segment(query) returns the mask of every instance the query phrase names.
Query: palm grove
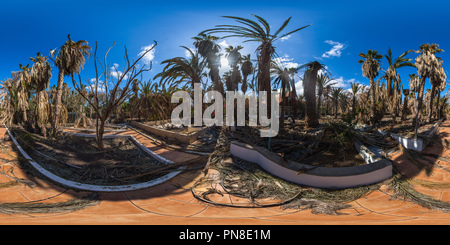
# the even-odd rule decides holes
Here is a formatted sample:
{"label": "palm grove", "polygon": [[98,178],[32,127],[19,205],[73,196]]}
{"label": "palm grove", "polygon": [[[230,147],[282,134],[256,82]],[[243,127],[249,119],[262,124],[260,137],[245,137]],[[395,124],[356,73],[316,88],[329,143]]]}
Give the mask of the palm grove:
{"label": "palm grove", "polygon": [[[306,25],[286,32],[290,17],[276,30],[262,17],[253,14],[254,20],[240,17],[224,16],[228,20],[235,21],[234,25],[220,25],[203,31],[193,38],[194,49],[181,46],[190,54],[185,57],[175,57],[160,62],[165,68],[152,79],[142,82],[142,74],[152,68],[136,65],[157,43],[140,55],[137,60],[129,61],[125,46],[125,69],[119,73],[116,67],[110,68],[106,61],[109,50],[104,56],[105,63],[101,63],[97,53],[97,43],[93,49],[85,40],[74,41],[70,38],[59,48],[50,52],[48,58],[40,53],[30,59],[33,65],[19,65],[19,71],[2,81],[1,116],[4,123],[20,125],[29,131],[53,138],[57,134],[59,126],[67,123],[69,114],[77,114],[76,124],[96,122],[97,138],[101,150],[104,126],[107,121],[122,122],[127,118],[138,118],[144,120],[168,119],[175,105],[170,102],[171,95],[178,90],[192,91],[195,83],[201,83],[204,91],[217,90],[223,95],[228,91],[241,91],[245,94],[250,91],[263,91],[269,94],[275,89],[281,92],[281,104],[280,126],[283,130],[285,115],[305,117],[305,128],[319,127],[319,118],[323,116],[340,117],[351,122],[377,124],[388,113],[395,125],[398,114],[403,122],[411,115],[420,123],[442,116],[446,113],[447,99],[440,96],[446,85],[446,77],[442,60],[437,55],[443,51],[437,44],[422,44],[417,51],[409,50],[395,57],[389,47],[385,56],[374,50],[360,53],[363,76],[370,80],[370,87],[353,82],[349,91],[337,86],[325,64],[314,61],[289,69],[276,60],[276,41],[310,26]],[[243,39],[243,45],[247,42],[256,42],[258,46],[253,54],[241,54],[242,46],[227,46],[223,53],[217,40],[236,37]],[[89,56],[93,56],[96,77],[92,79],[82,79],[80,74]],[[412,74],[406,79],[400,77],[398,70],[408,66],[417,68],[417,74]],[[223,74],[219,73],[222,54],[226,58],[231,69]],[[49,87],[52,71],[58,69],[58,81],[56,86]],[[304,94],[298,94],[295,86],[295,77],[303,81]],[[270,115],[271,96],[267,96],[269,118],[276,115]],[[425,94],[425,84],[428,79],[431,89]],[[73,88],[64,83],[65,76],[69,78]],[[405,80],[409,81],[409,90],[404,85]],[[381,60],[386,62],[387,67],[381,67]],[[115,78],[111,75],[112,71],[119,75]],[[416,59],[410,58],[412,54],[417,54]]]}

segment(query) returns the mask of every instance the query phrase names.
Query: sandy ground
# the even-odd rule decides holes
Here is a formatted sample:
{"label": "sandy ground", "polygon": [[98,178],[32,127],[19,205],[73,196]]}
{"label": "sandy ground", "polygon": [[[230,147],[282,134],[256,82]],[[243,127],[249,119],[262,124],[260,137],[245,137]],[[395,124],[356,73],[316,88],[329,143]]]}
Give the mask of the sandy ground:
{"label": "sandy ground", "polygon": [[[200,202],[192,196],[190,188],[204,174],[200,171],[179,175],[164,184],[136,191],[109,193],[101,193],[99,204],[76,211],[55,213],[25,214],[12,214],[0,213],[0,224],[69,224],[73,225],[82,224],[142,224],[165,225],[284,225],[310,225],[323,224],[346,225],[374,225],[388,224],[395,225],[406,224],[410,225],[427,224],[450,224],[450,214],[435,210],[431,210],[410,202],[391,198],[392,193],[384,187],[368,195],[350,203],[352,207],[341,211],[343,215],[312,214],[310,210],[283,210],[278,207],[245,209],[241,208],[218,207]],[[66,201],[87,193],[67,190],[52,183],[32,176],[18,168],[14,168],[14,176],[21,179],[28,179],[36,183],[36,187],[23,184],[0,188],[0,203],[27,202],[33,203],[35,201],[46,203]],[[394,164],[403,172],[416,179],[442,183],[450,183],[450,173],[440,168],[434,168],[431,177],[421,172],[401,154],[396,153],[392,156]],[[154,144],[150,140],[131,130],[123,133],[132,135],[144,145],[156,153],[170,160],[177,162],[194,159],[198,156],[163,148]],[[416,185],[416,190],[441,200],[450,202],[450,189],[430,189]],[[20,153],[12,147],[12,141],[2,141],[3,149],[0,156],[3,160],[7,159],[16,160]],[[423,151],[443,156],[447,153],[439,142],[427,148]],[[441,126],[439,138],[450,139],[450,121],[445,121]],[[8,177],[0,174],[0,183],[11,181]],[[445,168],[450,167],[450,162],[439,161],[439,164]],[[0,128],[0,139],[6,134],[5,128]],[[2,171],[7,172],[10,165],[2,164]]]}

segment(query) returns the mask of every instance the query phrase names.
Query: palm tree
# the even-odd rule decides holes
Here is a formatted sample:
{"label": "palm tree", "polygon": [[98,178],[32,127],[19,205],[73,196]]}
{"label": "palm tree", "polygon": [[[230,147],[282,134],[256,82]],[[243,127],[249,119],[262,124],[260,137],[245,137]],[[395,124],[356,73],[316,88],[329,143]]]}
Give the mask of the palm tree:
{"label": "palm tree", "polygon": [[236,47],[234,47],[230,45],[226,49],[225,47],[226,54],[227,52],[226,56],[228,60],[228,64],[232,69],[231,78],[231,90],[235,92],[238,88],[238,84],[241,82],[242,78],[240,74],[238,66],[241,62],[242,61],[242,57],[239,51],[239,50],[243,49],[243,47],[239,45]]}
{"label": "palm tree", "polygon": [[[68,39],[65,43],[57,52],[54,62],[59,69],[57,90],[54,105],[55,110],[52,119],[52,127],[53,135],[55,135],[57,130],[58,124],[58,119],[60,114],[61,106],[61,101],[64,76],[71,76],[76,73],[79,73],[85,64],[86,58],[90,54],[91,48],[86,40],[80,40],[76,42],[72,41],[69,33]],[[54,56],[57,50],[53,50],[50,52],[50,56]]]}
{"label": "palm tree", "polygon": [[428,121],[431,122],[433,113],[433,108],[434,108],[433,104],[436,93],[436,91],[438,92],[438,96],[436,106],[436,110],[438,110],[439,101],[440,95],[440,90],[441,92],[444,88],[445,90],[446,83],[446,79],[447,77],[445,72],[442,66],[443,64],[442,60],[439,60],[439,67],[436,68],[435,72],[431,78],[430,77],[430,81],[432,84],[431,95],[433,99],[429,102],[429,108],[430,108],[428,117]]}
{"label": "palm tree", "polygon": [[412,59],[404,57],[414,50],[409,50],[403,53],[398,57],[394,59],[392,56],[392,52],[389,46],[388,53],[385,57],[388,61],[389,67],[386,71],[385,75],[383,77],[387,82],[387,100],[395,106],[391,107],[394,109],[391,112],[392,117],[394,117],[393,120],[395,123],[395,118],[398,105],[397,101],[401,98],[402,84],[399,73],[397,71],[398,68],[410,66],[408,67],[415,67],[414,63],[410,62]]}
{"label": "palm tree", "polygon": [[198,36],[192,38],[195,40],[194,45],[197,49],[199,54],[206,59],[208,68],[210,69],[209,76],[213,84],[213,88],[218,91],[223,95],[224,93],[223,89],[223,85],[220,78],[219,71],[220,66],[221,68],[220,57],[220,46],[214,42],[219,39],[218,37],[204,34],[199,34]]}
{"label": "palm tree", "polygon": [[314,61],[301,66],[300,65],[299,69],[306,67],[309,68],[305,70],[303,81],[304,89],[304,94],[306,106],[305,111],[305,127],[310,128],[315,128],[319,126],[319,123],[317,115],[316,102],[316,86],[318,75],[318,71],[325,68],[325,66],[316,61]]}
{"label": "palm tree", "polygon": [[359,83],[355,83],[351,82],[351,91],[353,95],[352,104],[352,114],[355,115],[356,115],[356,96],[358,92],[362,89],[362,87]]}
{"label": "palm tree", "polygon": [[48,96],[45,90],[49,87],[50,79],[52,75],[52,69],[46,57],[42,56],[39,52],[35,58],[32,57],[30,58],[34,63],[31,69],[31,84],[34,84],[36,88],[36,103],[34,116],[35,122],[35,127],[39,130],[41,134],[46,135],[46,126],[49,120],[50,111],[50,107],[48,101]]}
{"label": "palm tree", "polygon": [[331,90],[332,99],[333,99],[335,107],[335,118],[337,118],[338,112],[338,104],[340,99],[343,94],[343,89],[341,87],[335,88],[337,87],[332,87]]}
{"label": "palm tree", "polygon": [[13,86],[16,94],[17,102],[16,107],[17,105],[16,115],[14,118],[14,123],[19,123],[28,126],[28,120],[27,113],[29,101],[28,91],[33,85],[31,81],[31,69],[28,64],[25,66],[19,64],[20,71],[16,72],[13,72],[12,77],[16,84]]}
{"label": "palm tree", "polygon": [[236,37],[245,38],[245,42],[255,41],[261,43],[256,50],[258,59],[258,80],[260,91],[266,91],[268,99],[267,101],[268,105],[268,116],[271,117],[271,87],[270,68],[271,60],[275,52],[274,42],[282,38],[308,27],[309,25],[299,28],[282,35],[279,34],[283,31],[290,21],[292,17],[290,17],[282,24],[280,28],[272,34],[270,24],[263,18],[257,15],[253,15],[257,20],[258,22],[245,18],[230,16],[224,16],[222,17],[235,20],[242,25],[217,25],[216,28],[205,30],[199,34],[228,33],[230,34],[221,38]]}
{"label": "palm tree", "polygon": [[[363,76],[369,79],[370,79],[371,103],[371,117],[374,118],[375,114],[375,84],[374,80],[378,75],[380,68],[379,60],[383,57],[382,55],[378,54],[378,51],[374,50],[375,51],[369,50],[368,50],[367,54],[363,53],[358,54],[361,57],[366,59],[357,61],[361,64],[362,62],[362,68]],[[371,121],[372,125],[373,123],[373,118]]]}
{"label": "palm tree", "polygon": [[321,110],[322,100],[324,88],[325,88],[328,86],[332,86],[336,84],[337,83],[331,82],[335,79],[330,78],[328,74],[322,73],[318,75],[317,82],[317,94],[318,98],[317,111],[317,117],[320,118],[321,114]]}
{"label": "palm tree", "polygon": [[[427,77],[431,79],[435,78],[435,75],[441,64],[438,59],[435,55],[436,53],[443,52],[443,50],[438,48],[440,46],[437,44],[430,44],[426,44],[420,45],[419,50],[415,52],[420,54],[415,60],[415,65],[420,78],[417,97],[418,101],[418,109],[416,119],[420,122],[422,118],[422,113],[423,95],[424,91],[425,81]],[[429,103],[432,105],[432,102]]]}
{"label": "palm tree", "polygon": [[275,77],[274,82],[275,85],[281,87],[281,113],[279,123],[281,129],[285,128],[284,127],[285,112],[286,100],[286,90],[289,91],[290,89],[291,78],[290,74],[294,70],[288,70],[288,69],[284,67],[279,63],[272,60],[271,70],[271,74]]}
{"label": "palm tree", "polygon": [[245,94],[247,90],[247,79],[249,75],[253,73],[253,66],[252,62],[250,58],[250,54],[244,56],[242,56],[242,59],[241,70],[243,78],[242,80],[241,91]]}
{"label": "palm tree", "polygon": [[447,84],[446,81],[446,75],[444,70],[442,68],[440,71],[441,79],[442,79],[439,87],[437,87],[438,93],[436,108],[437,112],[438,119],[440,119],[441,107],[440,99],[441,93],[445,88]]}
{"label": "palm tree", "polygon": [[188,51],[190,55],[189,59],[182,57],[177,57],[165,60],[160,64],[167,64],[164,68],[162,72],[158,73],[153,79],[160,77],[161,78],[160,85],[166,85],[167,83],[171,86],[177,86],[181,84],[189,84],[193,90],[195,83],[201,83],[203,77],[206,77],[204,70],[207,64],[205,59],[201,59],[198,52],[194,52],[190,49],[184,46],[180,46]]}

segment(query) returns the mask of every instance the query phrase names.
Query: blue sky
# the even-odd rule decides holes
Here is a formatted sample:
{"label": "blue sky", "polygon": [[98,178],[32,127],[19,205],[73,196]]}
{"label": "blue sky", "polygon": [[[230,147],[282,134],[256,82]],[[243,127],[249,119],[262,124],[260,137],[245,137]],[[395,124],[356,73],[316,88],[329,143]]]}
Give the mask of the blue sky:
{"label": "blue sky", "polygon": [[[286,28],[285,32],[310,24],[311,26],[275,43],[277,53],[287,66],[299,65],[316,60],[326,65],[334,78],[347,90],[351,81],[369,85],[368,79],[362,76],[359,53],[372,49],[384,55],[390,46],[395,57],[410,49],[417,50],[422,43],[438,43],[443,50],[449,49],[450,39],[449,25],[450,21],[450,2],[446,1],[344,1],[305,1],[301,0],[293,1],[248,1],[244,0],[236,1],[144,1],[130,0],[124,1],[108,0],[87,1],[45,0],[36,1],[24,0],[0,0],[0,80],[3,80],[19,69],[19,63],[24,64],[32,63],[29,58],[40,52],[47,56],[49,51],[63,45],[70,33],[73,40],[86,40],[93,46],[97,40],[100,58],[115,41],[115,46],[108,57],[108,65],[123,68],[124,45],[126,44],[130,58],[136,58],[142,48],[152,44],[155,39],[158,43],[155,52],[149,57],[153,62],[153,70],[143,75],[146,80],[152,77],[163,69],[162,61],[166,59],[186,55],[181,46],[193,47],[191,38],[200,32],[219,24],[236,24],[233,21],[220,16],[225,15],[253,18],[250,14],[256,14],[266,19],[275,31],[287,18],[292,16],[292,20]],[[243,43],[238,39],[218,40],[224,44],[245,46],[241,54],[251,54],[254,59],[257,43]],[[82,73],[82,77],[93,78],[95,75],[93,58],[89,58]],[[415,68],[401,68],[400,73],[405,87],[408,87],[408,74],[415,73]],[[447,69],[448,53],[438,54],[444,61],[444,69]],[[54,67],[51,85],[56,84],[58,68]],[[407,56],[414,59],[418,54],[412,53]],[[387,68],[387,61],[383,59],[382,67]],[[70,81],[67,77],[65,81],[70,85]]]}

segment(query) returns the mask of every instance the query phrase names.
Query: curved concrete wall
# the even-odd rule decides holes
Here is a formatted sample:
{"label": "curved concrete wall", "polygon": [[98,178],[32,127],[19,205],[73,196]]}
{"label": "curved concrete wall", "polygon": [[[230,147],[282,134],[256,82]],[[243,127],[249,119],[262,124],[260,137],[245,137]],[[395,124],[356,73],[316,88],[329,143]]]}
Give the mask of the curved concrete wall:
{"label": "curved concrete wall", "polygon": [[[19,144],[9,130],[5,125],[7,131],[14,143],[17,147],[21,153],[29,162],[35,169],[48,178],[56,182],[68,187],[81,190],[93,191],[104,192],[109,192],[128,191],[146,188],[163,183],[179,174],[182,170],[182,169],[175,171],[156,179],[146,182],[128,185],[108,186],[85,184],[65,179],[50,172],[41,166],[31,158]],[[174,163],[166,159],[165,163]],[[133,137],[131,136],[124,136],[127,137]]]}
{"label": "curved concrete wall", "polygon": [[[388,179],[392,176],[392,165],[388,160],[383,159],[373,163],[360,166],[336,168],[316,167],[291,161],[286,162],[278,155],[269,151],[265,148],[252,146],[238,142],[232,142],[230,146],[230,150],[232,154],[244,160],[256,163],[271,174],[288,181],[298,184],[321,188],[337,189],[354,187],[372,184]],[[296,170],[287,167],[289,166],[297,166]],[[302,169],[306,172],[299,173]]]}

